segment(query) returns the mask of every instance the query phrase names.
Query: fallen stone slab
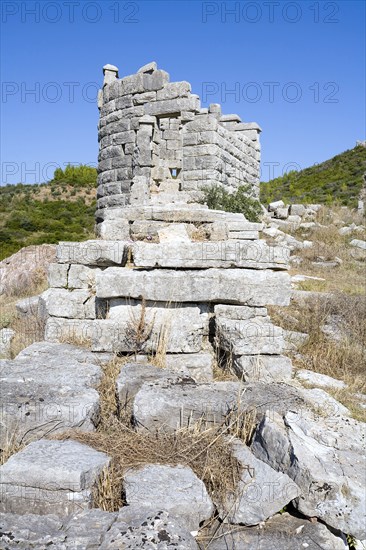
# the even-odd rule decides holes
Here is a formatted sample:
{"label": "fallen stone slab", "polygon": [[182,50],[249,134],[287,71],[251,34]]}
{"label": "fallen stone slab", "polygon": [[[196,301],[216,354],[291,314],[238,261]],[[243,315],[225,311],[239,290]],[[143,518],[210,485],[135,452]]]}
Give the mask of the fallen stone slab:
{"label": "fallen stone slab", "polygon": [[132,407],[133,401],[137,393],[145,382],[151,382],[159,380],[170,381],[178,381],[179,375],[175,374],[168,370],[156,367],[148,363],[136,363],[128,363],[123,365],[120,373],[116,381],[116,385],[120,407],[125,410],[130,410]]}
{"label": "fallen stone slab", "polygon": [[274,515],[295,498],[299,496],[299,487],[286,475],[273,469],[265,463],[255,457],[249,448],[241,440],[235,439],[230,442],[233,452],[242,469],[240,480],[233,493],[226,495],[223,502],[216,502],[221,520],[231,524],[256,525]]}
{"label": "fallen stone slab", "polygon": [[268,408],[277,411],[285,413],[289,408],[294,407],[299,410],[306,405],[305,395],[299,390],[286,384],[257,382],[253,383],[225,382],[218,382],[197,384],[187,381],[172,383],[161,381],[145,383],[136,395],[133,408],[133,414],[138,429],[147,429],[153,431],[158,428],[169,432],[193,424],[198,421],[210,427],[222,423],[230,413],[240,415],[247,413],[255,414],[259,423]]}
{"label": "fallen stone slab", "polygon": [[181,465],[174,466],[151,464],[139,469],[131,469],[124,476],[124,487],[127,503],[139,506],[143,506],[153,509],[161,509],[176,517],[190,531],[198,531],[200,524],[211,517],[214,507],[203,482],[199,479],[189,467]]}
{"label": "fallen stone slab", "polygon": [[279,355],[259,355],[243,355],[234,357],[232,366],[235,373],[239,378],[245,381],[255,381],[255,380],[267,382],[275,381],[279,382],[292,379],[292,363],[290,358]]}
{"label": "fallen stone slab", "polygon": [[120,241],[92,240],[82,242],[60,242],[56,251],[57,259],[59,263],[92,265],[99,266],[124,265],[127,258],[127,253],[128,243]]}
{"label": "fallen stone slab", "polygon": [[289,256],[288,247],[268,245],[263,241],[253,241],[249,243],[229,240],[230,241],[200,242],[166,242],[158,244],[152,243],[136,242],[132,247],[134,265],[138,267],[201,268],[229,268],[233,267],[259,269],[287,269]]}
{"label": "fallen stone slab", "polygon": [[131,504],[124,507],[120,510],[116,519],[111,527],[107,532],[102,543],[98,548],[102,550],[133,550],[139,549],[146,550],[156,549],[159,550],[198,550],[198,546],[194,538],[184,525],[177,519],[166,511],[153,506],[153,508],[148,508],[145,506]]}
{"label": "fallen stone slab", "polygon": [[256,527],[234,527],[224,523],[220,525],[213,524],[210,532],[201,537],[203,541],[199,548],[203,550],[207,547],[211,550],[253,550],[338,550],[347,550],[348,546],[343,535],[331,532],[323,523],[310,522],[306,519],[292,516],[286,513],[276,515]]}
{"label": "fallen stone slab", "polygon": [[111,357],[103,359],[98,355],[70,345],[41,342],[33,344],[24,350],[12,361],[1,361],[0,396],[1,407],[0,422],[0,440],[1,448],[5,448],[10,438],[19,443],[23,443],[41,438],[50,433],[63,431],[69,428],[77,428],[84,431],[94,431],[99,417],[99,393],[95,390],[102,376],[100,365]]}
{"label": "fallen stone slab", "polygon": [[316,414],[304,408],[300,414],[296,411],[280,415],[272,413],[264,418],[256,431],[251,448],[254,454],[273,468],[286,474],[300,487],[301,495],[293,501],[299,511],[309,517],[317,517],[327,524],[359,539],[365,539],[365,514],[364,483],[365,467],[364,463],[365,441],[364,424],[340,414]]}
{"label": "fallen stone slab", "polygon": [[304,369],[297,369],[295,373],[295,377],[302,382],[304,382],[310,385],[322,388],[344,389],[348,386],[342,381],[329,376],[312,371]]}
{"label": "fallen stone slab", "polygon": [[29,509],[38,514],[45,514],[68,515],[82,509],[90,508],[92,504],[92,490],[103,468],[108,467],[110,459],[106,454],[74,441],[54,441],[42,439],[36,442],[30,443],[25,449],[10,457],[6,463],[0,467],[0,487],[2,498],[0,505],[0,511],[21,514],[29,513]]}
{"label": "fallen stone slab", "polygon": [[207,269],[196,271],[176,271],[168,269],[162,270],[145,270],[111,267],[96,276],[96,293],[98,298],[107,298],[122,297],[139,298],[143,295],[146,300],[165,302],[218,302],[256,306],[263,306],[267,304],[282,305],[289,305],[291,291],[288,273],[281,272],[235,269]]}
{"label": "fallen stone slab", "polygon": [[366,250],[366,241],[361,240],[357,239],[353,239],[350,243],[350,246],[358,248],[364,250]]}

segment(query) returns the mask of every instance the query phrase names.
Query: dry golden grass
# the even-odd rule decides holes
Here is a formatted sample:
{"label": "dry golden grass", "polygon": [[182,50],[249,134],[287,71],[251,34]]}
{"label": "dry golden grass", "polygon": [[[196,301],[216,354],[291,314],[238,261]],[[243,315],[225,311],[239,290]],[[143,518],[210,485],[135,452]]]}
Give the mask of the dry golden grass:
{"label": "dry golden grass", "polygon": [[107,511],[116,511],[124,504],[123,489],[123,476],[128,469],[141,467],[148,464],[186,465],[190,467],[205,484],[212,498],[216,501],[222,500],[229,492],[233,491],[241,475],[241,466],[231,452],[230,437],[240,437],[247,442],[252,435],[255,428],[255,411],[249,412],[242,410],[239,393],[237,407],[228,415],[222,424],[205,429],[204,421],[198,422],[190,426],[171,433],[163,430],[152,432],[146,430],[136,431],[131,424],[124,411],[120,411],[114,383],[124,363],[128,361],[128,357],[116,358],[104,367],[104,375],[99,387],[101,406],[100,423],[96,433],[86,433],[74,430],[53,437],[59,439],[71,439],[79,441],[107,454],[111,457],[111,466],[104,470],[95,488],[93,502],[95,506]]}
{"label": "dry golden grass", "polygon": [[10,434],[7,433],[7,439],[4,448],[0,449],[0,467],[14,454],[18,452],[24,448],[25,444],[20,442],[16,432]]}
{"label": "dry golden grass", "polygon": [[[360,215],[348,209],[323,207],[317,214],[317,221],[326,227],[315,227],[305,232],[300,229],[294,232],[294,236],[301,240],[305,238],[314,242],[312,248],[297,251],[296,255],[303,260],[300,266],[291,270],[292,275],[299,273],[317,277],[326,278],[325,282],[313,281],[307,281],[301,284],[299,288],[306,290],[334,292],[338,291],[353,295],[366,293],[365,276],[365,262],[356,259],[354,250],[349,244],[352,239],[365,239],[365,234],[354,232],[345,236],[339,234],[340,225],[334,225],[332,221],[343,220],[348,224],[362,225],[366,222]],[[331,261],[338,257],[342,263],[338,267],[326,268],[315,265],[311,262],[324,261]]]}
{"label": "dry golden grass", "polygon": [[[304,305],[293,303],[288,308],[270,307],[269,311],[273,322],[288,330],[294,330],[309,334],[308,341],[299,349],[300,356],[296,355],[294,359],[294,365],[299,368],[304,368],[342,380],[348,385],[348,389],[338,393],[339,400],[352,410],[356,418],[365,418],[365,410],[360,407],[357,399],[352,395],[356,393],[365,393],[366,389],[365,372],[366,346],[366,296],[350,296],[339,292],[326,297],[308,300]],[[336,328],[339,335],[337,340],[331,338],[323,332],[322,327],[333,320],[336,324]]]}

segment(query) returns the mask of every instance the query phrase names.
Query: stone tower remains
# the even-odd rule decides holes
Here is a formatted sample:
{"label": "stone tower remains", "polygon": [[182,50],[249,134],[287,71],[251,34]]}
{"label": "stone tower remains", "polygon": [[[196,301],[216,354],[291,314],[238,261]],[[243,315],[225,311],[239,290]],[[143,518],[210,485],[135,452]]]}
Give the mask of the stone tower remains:
{"label": "stone tower remains", "polygon": [[260,145],[259,141],[260,127],[255,123],[243,123],[238,115],[222,115],[220,104],[211,104],[208,109],[200,107],[200,98],[191,92],[191,85],[187,82],[169,82],[169,74],[159,69],[153,61],[141,68],[136,74],[118,79],[118,68],[110,64],[103,67],[104,78],[103,89],[99,91],[98,105],[100,112],[99,132],[98,203],[96,216],[98,225],[104,220],[106,209],[136,204],[190,203],[196,200],[202,187],[220,184],[232,191],[244,184],[251,184],[254,196],[259,196]]}

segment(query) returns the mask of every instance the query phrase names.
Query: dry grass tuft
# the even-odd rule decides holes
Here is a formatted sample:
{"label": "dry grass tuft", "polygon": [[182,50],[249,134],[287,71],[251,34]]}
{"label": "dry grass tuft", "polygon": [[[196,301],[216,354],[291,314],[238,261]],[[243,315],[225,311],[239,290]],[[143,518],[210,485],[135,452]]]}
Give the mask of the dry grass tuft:
{"label": "dry grass tuft", "polygon": [[112,462],[108,472],[104,472],[95,490],[94,505],[108,511],[116,511],[124,504],[122,483],[124,474],[128,469],[140,467],[149,464],[168,464],[173,466],[179,464],[189,466],[204,483],[211,496],[215,500],[223,499],[228,492],[233,491],[240,477],[241,468],[238,462],[233,456],[226,436],[229,434],[229,427],[217,427],[202,431],[198,425],[171,433],[160,431],[153,433],[146,431],[137,432],[116,418],[109,422],[108,426],[102,425],[97,432],[91,433],[72,431],[57,436],[57,439],[72,439],[88,445],[111,456]]}
{"label": "dry grass tuft", "polygon": [[11,434],[7,434],[7,439],[4,448],[0,449],[0,467],[13,455],[19,452],[25,445],[19,441],[18,435],[15,431]]}
{"label": "dry grass tuft", "polygon": [[[294,365],[299,368],[304,368],[342,380],[348,385],[348,389],[339,393],[339,400],[347,406],[350,406],[356,416],[360,418],[365,416],[365,411],[358,405],[357,398],[351,397],[355,393],[364,393],[366,389],[366,383],[364,375],[364,368],[366,356],[366,296],[351,296],[340,293],[336,293],[324,298],[312,299],[301,305],[293,303],[287,308],[269,307],[273,322],[289,330],[295,330],[309,334],[308,340],[300,349],[300,355],[296,355],[294,359]],[[324,333],[323,327],[330,324],[333,328],[335,338],[328,336]]]}
{"label": "dry grass tuft", "polygon": [[205,429],[204,421],[197,422],[188,428],[183,428],[172,433],[161,430],[151,432],[146,430],[136,431],[128,418],[120,416],[119,405],[115,387],[115,381],[124,363],[129,361],[129,357],[119,358],[115,357],[104,369],[104,375],[99,387],[101,408],[99,429],[92,434],[73,430],[52,437],[58,439],[73,439],[106,453],[111,457],[111,463],[108,469],[103,472],[95,488],[93,502],[95,506],[107,511],[116,511],[124,504],[123,489],[123,476],[128,469],[140,467],[149,464],[185,465],[190,467],[205,484],[214,501],[218,501],[235,489],[241,474],[241,466],[231,451],[230,436],[241,437],[246,441],[252,436],[255,423],[255,411],[249,413],[240,410],[240,403],[228,415],[224,423]]}

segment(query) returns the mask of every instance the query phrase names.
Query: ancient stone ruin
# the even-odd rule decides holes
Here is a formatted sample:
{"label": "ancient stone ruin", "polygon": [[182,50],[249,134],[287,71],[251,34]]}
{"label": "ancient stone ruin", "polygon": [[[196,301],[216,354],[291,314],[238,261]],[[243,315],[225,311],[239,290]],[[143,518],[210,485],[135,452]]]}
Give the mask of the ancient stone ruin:
{"label": "ancient stone ruin", "polygon": [[177,203],[193,202],[202,186],[224,185],[229,189],[234,190],[245,182],[251,185],[254,194],[259,197],[259,177],[260,155],[259,135],[261,130],[257,123],[243,123],[238,115],[222,115],[220,104],[211,104],[208,109],[200,107],[200,98],[192,92],[189,82],[169,82],[169,74],[157,68],[156,63],[149,63],[133,75],[118,79],[118,68],[111,65],[104,66],[104,84],[99,93],[98,105],[100,110],[99,135],[100,150],[99,161],[97,222],[104,220],[106,211],[111,207],[130,205]]}
{"label": "ancient stone ruin", "polygon": [[[267,305],[289,305],[291,294],[290,278],[287,272],[290,247],[285,244],[269,244],[259,237],[263,224],[247,222],[243,214],[212,210],[200,202],[202,186],[225,185],[231,190],[245,183],[258,192],[259,157],[259,126],[242,123],[236,115],[222,116],[218,104],[203,110],[187,82],[169,83],[169,76],[152,62],[133,75],[118,80],[117,67],[104,66],[104,85],[99,97],[100,119],[100,149],[96,227],[98,239],[84,242],[61,242],[57,248],[57,260],[49,268],[49,287],[37,301],[38,314],[45,320],[44,340],[25,349],[12,361],[2,361],[2,450],[11,434],[24,448],[10,457],[0,469],[1,533],[6,548],[110,549],[114,548],[181,549],[267,548],[273,550],[298,548],[340,550],[347,548],[342,532],[366,538],[362,516],[363,498],[361,449],[363,440],[361,423],[350,418],[349,412],[323,390],[300,389],[293,381],[291,360],[285,356],[284,331],[272,323],[267,311]],[[123,489],[127,506],[110,513],[95,508],[93,489],[110,465],[110,456],[73,440],[57,441],[48,438],[72,428],[87,432],[96,431],[100,418],[100,396],[98,392],[103,367],[116,355],[129,357],[114,381],[118,410],[126,410],[132,421],[130,430],[169,433],[203,422],[204,427],[224,424],[233,412],[250,411],[254,424],[250,445],[232,437],[232,450],[243,470],[236,490],[218,501],[202,482],[188,466],[151,464],[124,472]],[[215,516],[218,523],[208,547],[195,539],[203,522]],[[218,382],[213,371],[228,366],[237,378]],[[300,515],[276,514],[290,503]],[[332,415],[316,415],[315,404],[332,411]],[[309,522],[310,517],[320,518],[320,523]]]}
{"label": "ancient stone ruin", "polygon": [[[281,356],[283,341],[280,329],[272,325],[265,309],[266,304],[288,304],[290,295],[289,278],[287,274],[288,250],[282,246],[270,246],[258,238],[261,224],[248,222],[243,215],[211,210],[193,200],[202,186],[225,185],[232,189],[246,182],[258,189],[259,159],[258,125],[243,124],[236,115],[222,116],[220,105],[211,105],[209,109],[200,109],[198,97],[191,94],[187,82],[170,83],[168,74],[151,63],[139,70],[137,74],[117,80],[117,68],[109,65],[104,67],[104,86],[99,97],[100,106],[97,225],[100,240],[83,243],[59,243],[58,263],[51,266],[49,276],[50,289],[42,296],[47,314],[46,339],[53,342],[63,341],[73,335],[77,338],[90,339],[92,351],[126,353],[155,354],[163,344],[169,363],[171,354],[185,354],[179,360],[188,369],[198,360],[210,367],[215,346],[234,357],[235,368],[247,376],[262,364],[267,372],[291,372],[289,361]],[[137,328],[143,322],[142,334],[135,334]]]}

